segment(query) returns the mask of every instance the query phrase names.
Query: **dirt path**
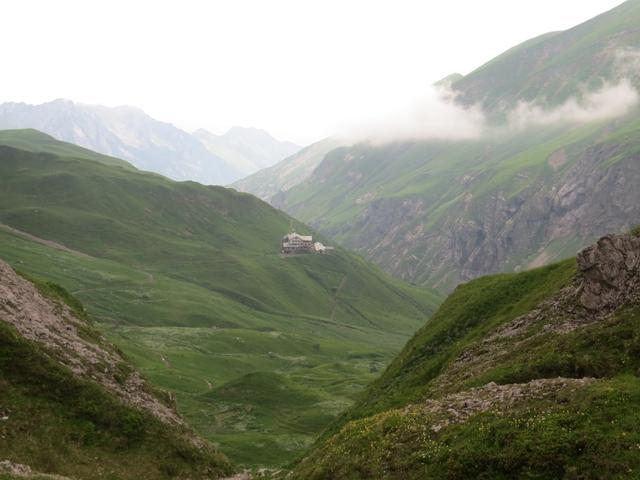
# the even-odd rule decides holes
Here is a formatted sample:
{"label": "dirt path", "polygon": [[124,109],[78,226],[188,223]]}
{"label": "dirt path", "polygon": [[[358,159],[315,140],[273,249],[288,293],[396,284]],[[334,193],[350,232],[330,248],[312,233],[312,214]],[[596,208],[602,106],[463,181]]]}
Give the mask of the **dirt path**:
{"label": "dirt path", "polygon": [[172,368],[172,364],[170,362],[165,356],[161,354],[160,356],[162,361],[166,368],[170,369]]}
{"label": "dirt path", "polygon": [[94,258],[89,255],[79,251],[72,249],[61,244],[50,240],[43,239],[23,231],[14,228],[0,222],[0,229],[4,230],[15,235],[32,241],[52,248],[76,255],[86,258]]}
{"label": "dirt path", "polygon": [[333,300],[333,304],[332,308],[331,317],[330,317],[332,321],[335,321],[335,315],[336,313],[338,296],[340,292],[346,283],[347,279],[347,275],[344,275],[334,295]]}

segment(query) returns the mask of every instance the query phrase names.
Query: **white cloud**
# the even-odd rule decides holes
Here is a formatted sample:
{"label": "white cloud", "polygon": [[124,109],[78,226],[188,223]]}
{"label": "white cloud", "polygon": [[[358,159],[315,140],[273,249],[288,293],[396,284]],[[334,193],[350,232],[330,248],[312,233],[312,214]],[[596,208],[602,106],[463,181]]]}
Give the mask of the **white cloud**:
{"label": "white cloud", "polygon": [[622,2],[618,0],[487,0],[480,2],[457,0],[442,2],[418,0],[378,1],[356,0],[328,0],[321,2],[290,0],[180,0],[111,0],[105,3],[76,0],[24,0],[2,2],[4,21],[0,33],[5,68],[0,77],[0,101],[22,101],[39,104],[59,97],[90,104],[136,105],[154,117],[188,130],[202,128],[221,133],[234,124],[264,128],[277,137],[307,143],[335,133],[343,122],[418,96],[425,86],[451,71],[467,72],[518,43],[546,31],[568,28]]}
{"label": "white cloud", "polygon": [[638,78],[640,75],[640,50],[635,48],[628,47],[626,48],[622,48],[616,51],[615,58],[615,66],[618,74],[622,77]]}
{"label": "white cloud", "polygon": [[466,108],[457,104],[452,101],[452,96],[448,91],[433,88],[424,96],[411,102],[404,107],[380,116],[373,120],[367,122],[363,122],[348,130],[348,137],[357,140],[366,140],[377,145],[394,141],[437,140],[463,140],[479,138],[483,134],[485,127],[485,117],[481,109],[476,106]]}
{"label": "white cloud", "polygon": [[442,140],[471,140],[507,130],[520,131],[536,126],[582,124],[616,118],[626,114],[640,102],[640,94],[628,79],[623,79],[615,83],[604,82],[600,89],[588,91],[583,87],[580,94],[570,98],[557,107],[549,108],[538,101],[532,102],[521,102],[506,114],[507,124],[499,127],[489,125],[485,115],[478,104],[467,108],[455,103],[449,90],[431,89],[429,94],[412,102],[403,109],[376,116],[377,120],[357,123],[355,127],[347,128],[347,137],[355,141],[368,141],[374,144],[382,144],[399,141]]}
{"label": "white cloud", "polygon": [[538,125],[554,125],[572,123],[580,124],[609,119],[619,117],[629,112],[633,107],[637,105],[640,98],[638,93],[629,80],[624,79],[614,84],[605,82],[600,89],[572,97],[559,106],[550,109],[546,108],[535,102],[520,102],[508,115],[508,122],[510,127],[520,129]]}

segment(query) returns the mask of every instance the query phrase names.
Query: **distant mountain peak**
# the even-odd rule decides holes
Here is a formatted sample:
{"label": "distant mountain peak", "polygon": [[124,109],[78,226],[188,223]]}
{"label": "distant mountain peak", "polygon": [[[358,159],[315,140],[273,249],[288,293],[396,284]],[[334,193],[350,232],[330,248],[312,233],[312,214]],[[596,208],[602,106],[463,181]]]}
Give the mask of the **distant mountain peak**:
{"label": "distant mountain peak", "polygon": [[459,80],[460,80],[465,77],[461,74],[456,72],[449,75],[441,79],[434,83],[434,87],[448,88],[449,87]]}
{"label": "distant mountain peak", "polygon": [[0,105],[0,129],[18,129],[31,128],[47,133],[55,138],[112,156],[127,160],[139,169],[155,172],[176,180],[192,180],[205,184],[226,184],[239,178],[241,174],[226,163],[223,159],[211,152],[194,136],[168,123],[156,120],[137,107],[128,105],[113,107],[75,102],[64,97],[37,105],[9,103]]}
{"label": "distant mountain peak", "polygon": [[222,158],[233,167],[247,175],[271,166],[280,161],[299,151],[302,147],[292,142],[278,140],[265,130],[253,127],[232,126],[223,135],[216,135],[204,129],[199,129],[194,132],[194,136],[200,140],[208,150]]}

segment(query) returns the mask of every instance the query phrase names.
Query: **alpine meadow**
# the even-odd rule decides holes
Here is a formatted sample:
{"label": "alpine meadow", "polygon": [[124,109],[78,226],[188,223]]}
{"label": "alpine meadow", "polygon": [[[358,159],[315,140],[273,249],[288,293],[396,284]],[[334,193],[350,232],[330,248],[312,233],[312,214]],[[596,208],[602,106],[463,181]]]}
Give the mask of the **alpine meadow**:
{"label": "alpine meadow", "polygon": [[10,48],[0,103],[0,480],[191,480],[632,479],[640,475],[640,0],[484,2],[326,2],[322,8],[309,2],[116,2],[90,6],[67,0],[57,3],[32,0],[7,7],[8,24],[0,37]]}

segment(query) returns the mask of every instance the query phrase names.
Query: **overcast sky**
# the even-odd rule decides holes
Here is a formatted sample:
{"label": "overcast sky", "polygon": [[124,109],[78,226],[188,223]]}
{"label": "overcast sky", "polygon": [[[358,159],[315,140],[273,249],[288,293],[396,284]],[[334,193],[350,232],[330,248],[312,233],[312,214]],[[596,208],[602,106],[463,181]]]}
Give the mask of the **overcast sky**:
{"label": "overcast sky", "polygon": [[477,0],[418,1],[292,0],[164,1],[112,0],[106,1],[24,0],[3,3],[1,36],[3,67],[0,73],[0,101],[44,102],[57,98],[114,106],[124,104],[139,106],[154,117],[188,130],[203,127],[219,134],[232,125],[253,126],[265,129],[280,138],[307,144],[361,120],[380,114],[421,95],[427,86],[453,72],[467,73],[513,45],[547,31],[566,29],[620,4],[620,0]]}

